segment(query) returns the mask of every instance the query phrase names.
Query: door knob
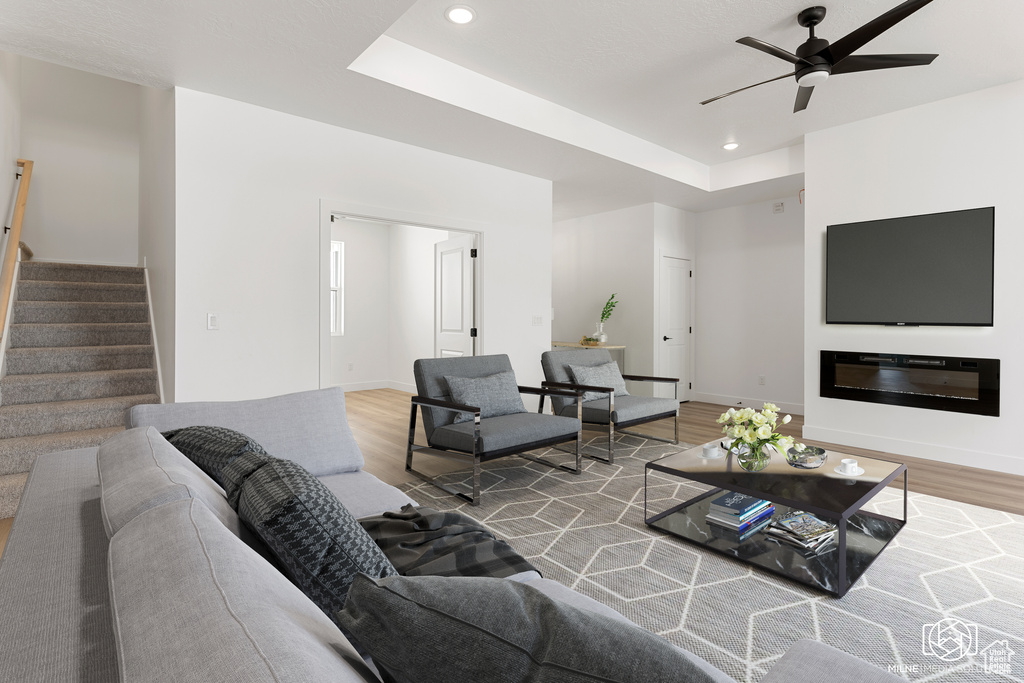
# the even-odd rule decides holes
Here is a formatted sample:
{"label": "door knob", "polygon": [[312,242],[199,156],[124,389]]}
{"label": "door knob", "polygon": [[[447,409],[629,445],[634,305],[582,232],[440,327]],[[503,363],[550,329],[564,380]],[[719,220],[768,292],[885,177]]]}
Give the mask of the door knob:
{"label": "door knob", "polygon": [[673,339],[668,337],[666,337],[668,336],[663,336],[663,341],[667,341]]}

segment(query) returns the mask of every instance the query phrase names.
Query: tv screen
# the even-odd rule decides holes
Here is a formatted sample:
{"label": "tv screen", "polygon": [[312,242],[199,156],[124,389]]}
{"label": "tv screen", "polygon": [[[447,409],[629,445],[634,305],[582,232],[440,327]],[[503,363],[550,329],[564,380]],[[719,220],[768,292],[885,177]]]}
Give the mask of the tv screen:
{"label": "tv screen", "polygon": [[994,207],[827,226],[826,255],[826,323],[839,324],[993,326]]}

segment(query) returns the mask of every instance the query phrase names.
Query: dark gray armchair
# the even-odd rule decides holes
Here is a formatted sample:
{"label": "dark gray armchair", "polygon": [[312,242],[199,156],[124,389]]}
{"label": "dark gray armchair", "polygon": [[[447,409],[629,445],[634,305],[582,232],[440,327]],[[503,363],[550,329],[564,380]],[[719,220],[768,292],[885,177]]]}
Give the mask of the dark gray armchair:
{"label": "dark gray armchair", "polygon": [[[582,408],[558,416],[527,412],[519,395],[524,393],[570,400],[581,395],[574,389],[522,387],[516,384],[510,361],[506,355],[419,359],[413,363],[417,394],[411,400],[410,428],[405,470],[475,505],[479,504],[481,463],[504,456],[513,455],[578,474],[581,466]],[[472,496],[439,483],[437,479],[412,468],[414,452],[442,451],[471,458],[473,465]],[[568,442],[575,440],[575,467],[554,463],[542,458],[524,455],[526,451]],[[417,410],[421,410],[427,446],[415,445]]]}
{"label": "dark gray armchair", "polygon": [[[620,387],[580,383],[569,367],[597,368],[614,362],[606,349],[598,348],[581,349],[561,348],[557,350],[544,352],[541,361],[545,377],[544,388],[573,390],[585,392],[580,402],[574,397],[552,396],[553,415],[579,415],[584,424],[592,424],[607,428],[608,439],[607,462],[614,463],[614,439],[616,428],[621,433],[672,443],[678,443],[678,378],[655,377],[634,375],[621,375],[622,380],[669,383],[673,384],[676,399],[626,395],[624,381]],[[674,441],[626,430],[627,427],[669,418],[674,421]]]}

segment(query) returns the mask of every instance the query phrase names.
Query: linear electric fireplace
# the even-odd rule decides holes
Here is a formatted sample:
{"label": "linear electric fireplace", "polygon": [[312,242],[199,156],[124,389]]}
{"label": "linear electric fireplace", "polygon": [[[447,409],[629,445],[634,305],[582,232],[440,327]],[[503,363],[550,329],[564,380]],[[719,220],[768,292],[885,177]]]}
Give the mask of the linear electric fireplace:
{"label": "linear electric fireplace", "polygon": [[999,416],[999,388],[1000,360],[993,359],[829,351],[820,351],[820,395],[824,397],[992,416]]}

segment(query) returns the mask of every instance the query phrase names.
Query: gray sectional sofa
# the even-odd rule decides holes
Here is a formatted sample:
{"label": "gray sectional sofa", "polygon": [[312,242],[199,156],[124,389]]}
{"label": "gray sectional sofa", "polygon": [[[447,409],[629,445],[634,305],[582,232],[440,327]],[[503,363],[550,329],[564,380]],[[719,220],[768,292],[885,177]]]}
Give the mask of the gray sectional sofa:
{"label": "gray sectional sofa", "polygon": [[[331,389],[251,401],[136,406],[127,414],[127,430],[99,447],[39,456],[33,467],[0,566],[0,680],[54,682],[159,681],[379,681],[374,665],[361,657],[334,622],[247,542],[247,530],[224,499],[224,490],[161,437],[159,432],[194,425],[220,425],[249,435],[275,456],[296,461],[318,477],[356,517],[378,514],[413,502],[406,494],[362,471],[363,459],[346,422],[343,391]],[[833,683],[899,680],[855,658],[815,641],[800,641],[781,659],[763,681],[793,683],[828,680]],[[532,571],[507,578],[539,591],[555,601],[615,619],[625,629],[636,628],[611,609]],[[733,680],[693,654],[679,651],[717,682]],[[474,657],[476,652],[457,653],[458,643],[450,643],[452,657]]]}

